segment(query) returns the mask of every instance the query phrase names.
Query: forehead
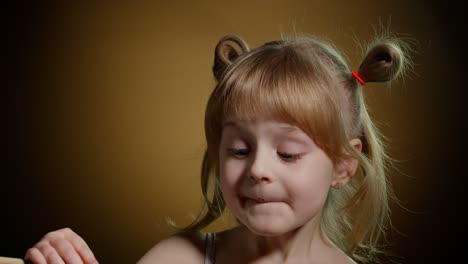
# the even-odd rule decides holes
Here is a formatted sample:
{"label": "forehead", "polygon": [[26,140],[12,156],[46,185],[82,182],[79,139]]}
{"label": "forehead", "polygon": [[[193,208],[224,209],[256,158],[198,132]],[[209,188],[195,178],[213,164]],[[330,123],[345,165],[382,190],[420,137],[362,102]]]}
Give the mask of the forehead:
{"label": "forehead", "polygon": [[258,132],[272,134],[305,134],[302,130],[296,126],[289,123],[284,122],[275,120],[258,119],[254,120],[245,121],[239,120],[230,120],[223,123],[222,127],[224,131],[236,131],[252,133],[253,132]]}
{"label": "forehead", "polygon": [[311,137],[298,127],[292,124],[275,120],[254,120],[246,121],[234,120],[228,121],[223,124],[223,129],[221,139],[221,145],[226,144],[230,144],[232,140],[240,139],[255,142],[272,142],[276,144],[288,142],[294,142],[302,145],[303,144],[309,146],[316,146],[315,142]]}
{"label": "forehead", "polygon": [[284,122],[274,120],[258,119],[256,120],[228,120],[223,123],[222,127],[224,128],[228,127],[237,128],[241,128],[258,126],[260,124],[266,126],[273,126],[279,129],[286,131],[291,131],[300,130],[299,128],[291,124]]}

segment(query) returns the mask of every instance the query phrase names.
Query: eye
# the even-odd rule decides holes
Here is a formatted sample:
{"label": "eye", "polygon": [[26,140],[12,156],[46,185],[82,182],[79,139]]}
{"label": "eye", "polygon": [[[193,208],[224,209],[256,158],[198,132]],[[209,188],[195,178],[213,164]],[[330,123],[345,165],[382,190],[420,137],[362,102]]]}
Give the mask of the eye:
{"label": "eye", "polygon": [[294,162],[301,158],[301,154],[294,154],[282,152],[278,152],[278,156],[284,161],[289,162]]}
{"label": "eye", "polygon": [[239,158],[243,158],[247,156],[249,154],[250,150],[246,148],[228,148],[228,153],[233,156]]}

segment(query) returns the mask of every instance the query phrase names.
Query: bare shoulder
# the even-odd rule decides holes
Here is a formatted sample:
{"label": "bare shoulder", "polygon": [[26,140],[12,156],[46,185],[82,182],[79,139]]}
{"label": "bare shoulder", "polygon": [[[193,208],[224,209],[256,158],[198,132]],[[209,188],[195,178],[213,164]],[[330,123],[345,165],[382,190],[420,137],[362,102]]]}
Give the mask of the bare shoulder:
{"label": "bare shoulder", "polygon": [[333,259],[333,263],[351,264],[357,264],[353,259],[342,252],[335,257],[331,259]]}
{"label": "bare shoulder", "polygon": [[202,233],[191,233],[177,234],[164,239],[159,242],[148,251],[136,264],[152,264],[175,263],[200,264],[204,263],[204,236]]}
{"label": "bare shoulder", "polygon": [[331,247],[323,248],[321,252],[320,257],[314,260],[313,264],[331,263],[336,264],[358,264],[354,260],[340,249],[337,247],[332,246],[334,247]]}
{"label": "bare shoulder", "polygon": [[357,264],[357,262],[356,262],[351,258],[348,256],[347,256],[344,261],[343,263],[346,264]]}
{"label": "bare shoulder", "polygon": [[353,259],[341,251],[339,253],[329,259],[333,260],[332,261],[332,263],[350,264],[357,264]]}

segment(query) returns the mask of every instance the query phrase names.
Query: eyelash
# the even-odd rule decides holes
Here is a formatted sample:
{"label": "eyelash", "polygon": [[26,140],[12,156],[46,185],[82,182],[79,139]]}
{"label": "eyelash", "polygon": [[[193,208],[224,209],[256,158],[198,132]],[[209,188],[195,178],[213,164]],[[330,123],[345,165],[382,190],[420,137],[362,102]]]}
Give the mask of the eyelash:
{"label": "eyelash", "polygon": [[247,149],[241,149],[229,148],[227,152],[233,156],[238,157],[240,157],[238,158],[246,156],[249,152],[249,150]]}
{"label": "eyelash", "polygon": [[278,154],[281,158],[283,160],[287,162],[294,162],[300,159],[303,156],[300,154],[296,154],[284,153],[278,152]]}
{"label": "eyelash", "polygon": [[[293,154],[281,152],[277,152],[277,153],[281,160],[287,162],[291,162],[289,163],[295,162],[301,158],[303,156],[300,154]],[[229,148],[228,151],[229,154],[237,158],[243,158],[248,155],[250,151],[247,149],[241,149]]]}

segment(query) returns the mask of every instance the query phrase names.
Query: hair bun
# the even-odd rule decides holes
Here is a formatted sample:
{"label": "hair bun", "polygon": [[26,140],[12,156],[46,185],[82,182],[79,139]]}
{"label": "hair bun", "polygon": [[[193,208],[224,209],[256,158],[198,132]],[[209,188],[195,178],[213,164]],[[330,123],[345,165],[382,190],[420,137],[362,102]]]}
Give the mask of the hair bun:
{"label": "hair bun", "polygon": [[248,46],[243,40],[236,36],[232,35],[226,35],[219,41],[215,49],[215,56],[213,68],[213,73],[216,79],[219,80],[221,76],[224,72],[227,66],[234,62],[237,58],[248,51]]}
{"label": "hair bun", "polygon": [[368,50],[366,55],[359,68],[359,75],[367,82],[383,82],[392,80],[399,76],[402,71],[405,61],[405,56],[401,44],[397,40],[387,39],[385,40],[377,40]]}

